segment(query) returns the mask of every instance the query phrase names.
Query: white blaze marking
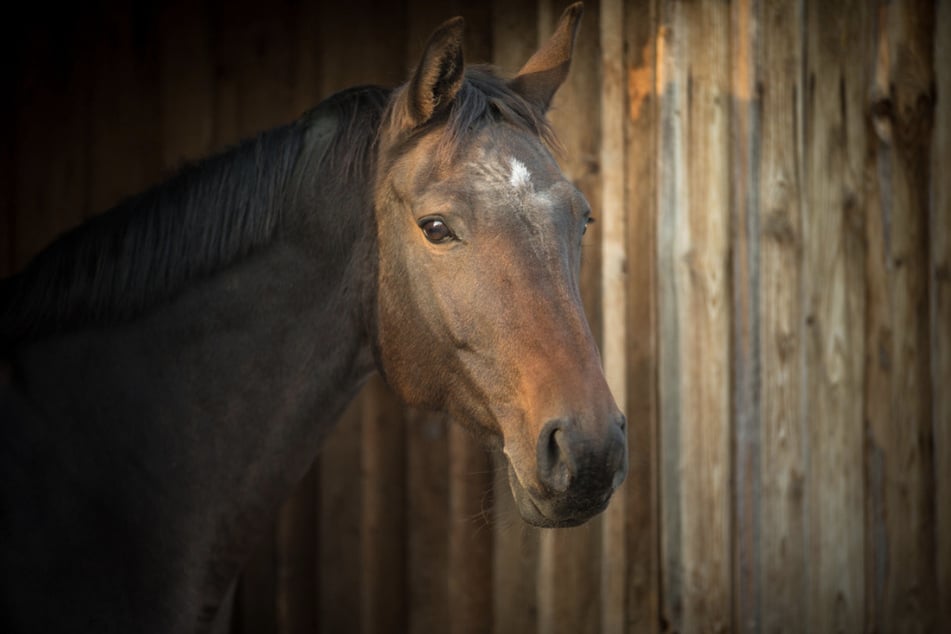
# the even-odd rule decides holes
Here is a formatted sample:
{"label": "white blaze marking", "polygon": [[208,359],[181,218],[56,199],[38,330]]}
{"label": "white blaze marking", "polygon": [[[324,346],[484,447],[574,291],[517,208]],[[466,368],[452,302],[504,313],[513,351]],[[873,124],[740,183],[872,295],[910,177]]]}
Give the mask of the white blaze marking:
{"label": "white blaze marking", "polygon": [[527,167],[517,159],[513,158],[510,158],[511,174],[510,172],[509,183],[513,188],[521,188],[530,184],[531,175]]}

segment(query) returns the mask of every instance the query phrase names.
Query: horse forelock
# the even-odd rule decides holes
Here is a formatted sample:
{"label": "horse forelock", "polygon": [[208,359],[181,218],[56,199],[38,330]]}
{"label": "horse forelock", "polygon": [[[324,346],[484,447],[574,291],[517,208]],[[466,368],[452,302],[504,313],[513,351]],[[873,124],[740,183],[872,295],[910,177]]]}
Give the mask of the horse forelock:
{"label": "horse forelock", "polygon": [[557,152],[559,145],[553,130],[542,111],[518,94],[510,85],[508,81],[488,65],[477,65],[466,68],[464,80],[452,104],[439,115],[420,127],[408,131],[401,130],[406,126],[396,100],[392,100],[382,123],[379,138],[394,139],[385,159],[394,161],[417,145],[422,138],[434,134],[439,134],[433,157],[434,168],[444,167],[453,163],[471,140],[474,133],[483,126],[491,124],[506,124],[528,133],[537,138],[550,149]]}

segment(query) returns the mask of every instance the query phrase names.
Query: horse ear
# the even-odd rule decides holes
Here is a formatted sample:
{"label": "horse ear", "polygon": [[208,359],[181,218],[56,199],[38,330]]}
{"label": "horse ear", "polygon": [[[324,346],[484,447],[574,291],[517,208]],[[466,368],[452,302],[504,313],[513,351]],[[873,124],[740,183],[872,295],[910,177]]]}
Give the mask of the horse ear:
{"label": "horse ear", "polygon": [[567,78],[574,46],[583,13],[583,3],[578,2],[566,8],[561,17],[553,35],[549,39],[527,62],[510,84],[513,89],[528,101],[547,111],[557,90]]}
{"label": "horse ear", "polygon": [[464,73],[463,43],[464,31],[464,20],[460,16],[445,22],[431,35],[421,59],[412,77],[408,83],[404,97],[410,127],[415,127],[423,124],[452,103],[462,84]]}

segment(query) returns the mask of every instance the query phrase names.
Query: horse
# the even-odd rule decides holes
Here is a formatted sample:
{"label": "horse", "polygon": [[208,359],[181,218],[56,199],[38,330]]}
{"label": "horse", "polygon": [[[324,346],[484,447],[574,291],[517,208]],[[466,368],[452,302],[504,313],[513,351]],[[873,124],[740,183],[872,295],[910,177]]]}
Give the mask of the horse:
{"label": "horse", "polygon": [[397,88],[355,87],[333,95],[297,120],[193,165],[60,237],[0,287],[0,631],[211,632],[253,544],[317,454],[322,439],[366,379],[376,370],[405,404],[447,412],[505,454],[511,491],[522,519],[535,526],[560,527],[580,524],[603,510],[628,469],[625,421],[608,388],[579,295],[581,238],[592,219],[589,204],[557,167],[554,135],[545,114],[567,74],[583,8],[567,7],[553,35],[511,79],[486,66],[464,65],[462,18],[448,20],[433,33],[408,81]]}

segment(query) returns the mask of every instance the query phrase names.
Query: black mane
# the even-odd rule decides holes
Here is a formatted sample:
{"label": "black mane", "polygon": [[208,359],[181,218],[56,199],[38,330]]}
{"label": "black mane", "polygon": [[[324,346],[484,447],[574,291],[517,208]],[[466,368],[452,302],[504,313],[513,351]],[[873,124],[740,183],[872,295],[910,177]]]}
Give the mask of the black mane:
{"label": "black mane", "polygon": [[61,236],[31,261],[24,271],[4,282],[0,294],[0,324],[3,341],[30,338],[88,323],[120,321],[169,296],[188,281],[207,274],[269,242],[281,221],[280,193],[286,186],[301,146],[301,133],[294,124],[268,131],[212,158],[186,166],[168,181],[120,202],[117,206]]}
{"label": "black mane", "polygon": [[[392,91],[376,87],[359,87],[336,93],[298,121],[267,131],[222,153],[185,167],[164,183],[132,197],[58,238],[16,275],[0,282],[0,352],[16,343],[87,326],[120,323],[170,298],[189,282],[207,276],[269,245],[280,231],[305,180],[320,174],[367,181],[370,176],[375,143],[388,126],[398,125],[392,110],[385,112]],[[488,67],[471,67],[453,105],[440,117],[408,135],[401,148],[440,127],[440,156],[450,160],[478,126],[501,121],[529,131],[554,147],[554,136],[545,118]],[[319,126],[326,114],[335,123],[329,134]]]}

